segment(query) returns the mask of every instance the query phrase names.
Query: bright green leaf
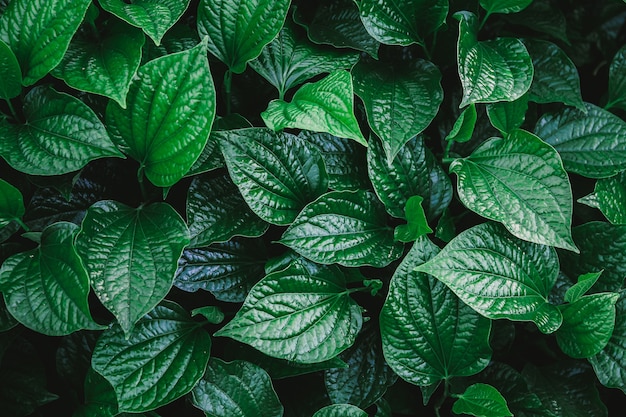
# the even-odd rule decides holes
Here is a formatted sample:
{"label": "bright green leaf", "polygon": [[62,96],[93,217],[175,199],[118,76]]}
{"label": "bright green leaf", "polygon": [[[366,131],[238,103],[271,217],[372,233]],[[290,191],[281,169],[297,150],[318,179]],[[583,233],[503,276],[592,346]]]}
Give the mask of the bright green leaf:
{"label": "bright green leaf", "polygon": [[316,412],[312,417],[367,417],[367,413],[359,408],[353,405],[347,404],[337,404],[324,407]]}
{"label": "bright green leaf", "polygon": [[533,0],[480,0],[480,4],[483,9],[485,9],[488,15],[495,13],[501,13],[506,14],[519,12],[527,7],[531,4]]}
{"label": "bright green leaf", "polygon": [[420,196],[413,196],[408,199],[405,209],[405,217],[407,220],[407,224],[397,226],[394,232],[394,238],[402,242],[411,242],[428,233],[432,233],[432,230],[429,226],[422,206],[423,198]]}
{"label": "bright green leaf", "polygon": [[565,302],[569,303],[573,303],[577,301],[596,283],[602,272],[595,272],[584,274],[579,276],[577,283],[572,286],[566,290],[564,298]]}
{"label": "bright green leaf", "polygon": [[3,74],[0,80],[0,98],[8,100],[15,97],[21,93],[22,87],[22,76],[19,64],[15,55],[8,45],[4,41],[0,39],[0,73]]}
{"label": "bright green leaf", "polygon": [[453,405],[452,411],[457,414],[467,414],[480,417],[498,417],[513,416],[507,405],[506,400],[498,390],[490,385],[481,383],[477,383],[468,387],[462,394],[458,395],[458,398]]}
{"label": "bright green leaf", "polygon": [[[612,177],[599,179],[596,183],[594,193],[584,198],[593,198],[593,207],[599,208],[603,215],[613,224],[626,224],[626,170]],[[585,202],[585,200],[577,200],[580,202]]]}
{"label": "bright green leaf", "polygon": [[513,101],[507,102],[500,102],[487,104],[486,108],[488,117],[492,125],[504,135],[511,133],[514,130],[520,128],[525,120],[526,113],[528,109],[528,97],[526,94],[521,97]]}
{"label": "bright green leaf", "polygon": [[460,143],[468,142],[472,137],[477,120],[477,114],[475,105],[473,102],[463,110],[455,122],[452,129],[445,138],[446,141],[452,141]]}
{"label": "bright green leaf", "polygon": [[624,45],[614,56],[609,69],[608,103],[605,108],[618,107],[616,108],[626,109],[626,45]]}
{"label": "bright green leaf", "polygon": [[25,209],[22,195],[20,191],[9,183],[1,179],[0,180],[0,229],[6,226],[14,220],[20,220],[25,213]]}

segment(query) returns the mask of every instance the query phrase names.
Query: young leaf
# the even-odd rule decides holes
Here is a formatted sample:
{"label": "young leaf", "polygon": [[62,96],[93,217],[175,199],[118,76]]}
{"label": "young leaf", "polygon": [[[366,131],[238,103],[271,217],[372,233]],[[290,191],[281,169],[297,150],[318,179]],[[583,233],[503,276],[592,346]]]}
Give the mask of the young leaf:
{"label": "young leaf", "polygon": [[626,45],[624,45],[614,56],[609,69],[608,104],[604,107],[607,109],[614,107],[626,109]]}
{"label": "young leaf", "polygon": [[449,377],[473,375],[479,372],[487,366],[491,357],[491,349],[489,345],[490,321],[474,311],[460,300],[441,282],[423,273],[415,271],[415,268],[433,258],[438,252],[438,248],[425,237],[421,237],[415,243],[395,272],[392,278],[388,295],[380,315],[380,325],[384,355],[387,362],[402,379],[417,385],[431,385]]}
{"label": "young leaf", "polygon": [[272,100],[261,116],[268,127],[276,132],[285,128],[295,128],[327,133],[344,138],[352,139],[367,147],[367,143],[361,132],[353,111],[354,101],[352,77],[349,72],[342,70],[337,70],[319,81],[312,83],[308,83],[298,89],[294,95],[292,101],[288,103],[282,100]]}
{"label": "young leaf", "polygon": [[593,207],[599,208],[603,215],[613,224],[626,224],[626,172],[622,172],[612,177],[600,179],[596,182],[594,193],[577,201],[586,203],[590,197],[593,199]]}
{"label": "young leaf", "polygon": [[198,9],[197,25],[200,37],[209,36],[208,51],[227,65],[230,71],[241,74],[245,69],[248,62],[258,57],[264,47],[276,37],[284,23],[290,4],[290,0],[201,0]]}
{"label": "young leaf", "polygon": [[87,300],[89,292],[89,278],[74,247],[74,239],[79,227],[70,223],[61,222],[53,224],[44,230],[41,236],[41,243],[38,248],[17,254],[6,260],[0,269],[0,285],[9,312],[21,323],[37,332],[51,336],[65,335],[81,329],[99,329],[91,316]]}
{"label": "young leaf", "polygon": [[472,137],[477,120],[477,114],[475,105],[473,102],[463,110],[455,122],[452,129],[446,137],[445,141],[452,141],[460,143],[468,142]]}
{"label": "young leaf", "polygon": [[23,197],[20,191],[9,183],[1,179],[0,180],[0,229],[3,228],[13,221],[21,219],[25,212]]}
{"label": "young leaf", "polygon": [[372,129],[382,141],[388,164],[392,162],[396,155],[405,143],[426,129],[436,115],[443,98],[443,91],[441,87],[441,74],[436,66],[428,61],[416,60],[400,65],[392,65],[388,63],[360,61],[352,70],[355,92],[364,102],[368,120]]}
{"label": "young leaf", "polygon": [[195,309],[191,311],[191,316],[194,317],[198,315],[202,315],[209,323],[214,324],[218,324],[222,323],[225,317],[224,313],[222,311],[219,307],[215,306],[206,306],[200,307]]}
{"label": "young leaf", "polygon": [[405,209],[405,217],[407,220],[407,224],[398,225],[394,231],[394,238],[399,241],[404,242],[411,242],[428,233],[432,233],[432,229],[428,225],[427,219],[422,206],[423,198],[420,196],[414,196],[408,199]]}
{"label": "young leaf", "polygon": [[312,417],[367,417],[367,413],[359,408],[353,405],[347,404],[335,404],[324,407],[316,412]]}
{"label": "young leaf", "polygon": [[176,265],[184,247],[189,243],[189,234],[185,223],[171,206],[165,203],[155,203],[135,209],[114,201],[102,200],[90,207],[83,221],[81,231],[77,239],[76,245],[89,273],[94,291],[104,306],[114,314],[124,332],[128,334],[139,319],[157,305],[170,290],[176,269]]}
{"label": "young leaf", "polygon": [[209,359],[211,340],[208,334],[200,327],[200,323],[193,321],[182,307],[172,302],[163,302],[139,320],[132,332],[127,333],[119,325],[115,325],[103,333],[99,339],[93,353],[92,363],[93,369],[106,378],[115,390],[120,412],[138,413],[155,409],[172,401],[190,392],[203,375]]}
{"label": "young leaf", "polygon": [[228,131],[216,132],[214,136],[219,143],[232,179],[238,187],[244,199],[254,213],[264,220],[273,224],[284,225],[291,223],[306,204],[314,200],[327,191],[328,183],[323,158],[314,147],[297,137],[288,133],[275,133],[263,128],[251,128]]}
{"label": "young leaf", "polygon": [[81,22],[91,1],[87,0],[15,0],[10,2],[0,19],[0,40],[7,44],[15,54],[21,68],[23,78],[22,83],[26,86],[33,85],[42,78],[60,62]]}
{"label": "young leaf", "polygon": [[15,55],[8,45],[4,41],[0,39],[0,73],[3,74],[2,79],[0,79],[0,98],[7,100],[15,97],[21,93],[22,89],[22,76],[19,64]]}
{"label": "young leaf", "polygon": [[12,124],[5,120],[0,120],[0,154],[13,168],[30,175],[58,175],[79,170],[94,159],[108,157],[121,157],[122,155],[111,141],[103,124],[89,107],[76,98],[63,93],[59,93],[49,87],[36,86],[25,97],[23,110],[26,121],[24,124]]}
{"label": "young leaf", "polygon": [[214,336],[225,336],[250,345],[269,356],[301,363],[315,363],[331,359],[352,345],[362,325],[361,307],[349,296],[350,292],[346,287],[345,277],[337,266],[322,266],[306,262],[297,261],[285,269],[269,274],[255,285],[248,295],[242,307],[228,324],[218,331]]}
{"label": "young leaf", "polygon": [[479,417],[500,417],[513,416],[508,407],[506,400],[498,390],[490,385],[481,383],[477,383],[470,386],[460,395],[453,405],[452,411],[457,414],[467,414]]}
{"label": "young leaf", "polygon": [[497,129],[505,136],[514,130],[520,128],[525,120],[526,113],[528,109],[528,95],[525,95],[513,101],[507,102],[500,102],[487,104],[486,108],[488,117],[493,127]]}
{"label": "young leaf", "polygon": [[213,417],[283,417],[283,407],[278,398],[268,374],[261,368],[249,362],[239,360],[231,362],[225,362],[219,359],[211,358],[206,373],[192,391],[192,401],[193,405]]}
{"label": "young leaf", "polygon": [[531,58],[520,40],[513,38],[501,38],[485,41],[478,41],[477,37],[478,27],[478,18],[470,12],[456,12],[453,17],[459,21],[458,60],[458,69],[463,89],[463,96],[460,107],[475,103],[488,103],[502,101],[512,101],[517,99],[527,92],[530,87],[533,77],[533,66]]}
{"label": "young leaf", "polygon": [[501,13],[506,14],[519,12],[527,7],[531,4],[533,0],[480,0],[480,4],[482,8],[486,10],[487,14],[490,15],[494,13]]}
{"label": "young leaf", "polygon": [[373,193],[361,190],[356,192],[342,191],[329,192],[306,206],[282,236],[280,242],[312,261],[324,264],[338,263],[345,266],[356,266],[371,265],[377,267],[384,267],[401,256],[403,245],[394,240],[393,228],[386,225],[387,218],[384,208]]}
{"label": "young leaf", "polygon": [[590,103],[585,103],[586,112],[575,109],[567,108],[556,114],[544,114],[537,123],[534,133],[551,145],[559,152],[566,170],[590,178],[604,178],[612,176],[626,169],[626,123],[618,117],[607,111]]}
{"label": "young leaf", "polygon": [[572,240],[570,231],[573,206],[571,186],[558,154],[553,148],[534,135],[522,130],[515,130],[504,139],[492,138],[481,145],[467,158],[453,160],[449,170],[458,175],[458,186],[459,198],[467,207],[486,218],[502,222],[513,235],[528,241],[578,251]]}
{"label": "young leaf", "polygon": [[127,97],[127,109],[110,100],[106,110],[106,122],[115,141],[132,157],[138,161],[146,176],[155,185],[161,187],[171,186],[182,178],[200,155],[208,139],[215,112],[215,92],[206,54],[206,40],[192,49],[153,60],[141,67],[131,85]]}
{"label": "young leaf", "polygon": [[461,233],[450,242],[436,257],[424,264],[418,266],[416,270],[431,274],[444,283],[464,302],[481,314],[492,319],[505,318],[518,321],[533,321],[542,333],[552,333],[558,329],[562,321],[562,315],[558,308],[548,302],[548,295],[555,284],[559,269],[559,264],[554,248],[519,240],[510,235],[503,227],[494,223],[483,223]]}
{"label": "young leaf", "polygon": [[577,283],[572,286],[565,291],[564,301],[568,303],[574,303],[577,301],[596,283],[602,272],[595,272],[584,274],[579,276]]}

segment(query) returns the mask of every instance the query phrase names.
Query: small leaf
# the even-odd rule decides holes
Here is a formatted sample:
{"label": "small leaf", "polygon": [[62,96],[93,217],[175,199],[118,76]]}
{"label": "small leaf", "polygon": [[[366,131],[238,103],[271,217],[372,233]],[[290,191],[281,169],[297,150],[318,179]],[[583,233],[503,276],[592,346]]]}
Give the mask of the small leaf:
{"label": "small leaf", "polygon": [[25,212],[23,197],[20,191],[9,183],[1,179],[0,180],[0,229],[3,228],[13,221],[21,219]]}
{"label": "small leaf", "polygon": [[460,107],[475,103],[488,103],[502,101],[512,101],[517,99],[527,92],[530,87],[533,77],[533,66],[531,58],[520,40],[513,38],[501,38],[485,41],[478,41],[477,37],[478,27],[478,18],[470,12],[457,12],[452,16],[459,21],[458,60],[459,74],[463,89],[463,96]]}
{"label": "small leaf", "polygon": [[261,368],[249,362],[239,360],[231,362],[225,362],[216,358],[212,358],[203,377],[192,391],[192,402],[194,406],[205,412],[207,416],[216,417],[283,417],[283,407],[278,398],[268,374]]}
{"label": "small leaf", "polygon": [[599,179],[596,183],[594,193],[589,196],[593,198],[594,203],[594,207],[599,208],[603,215],[613,224],[626,224],[626,172],[622,172],[612,177]]}
{"label": "small leaf", "polygon": [[608,104],[604,107],[607,109],[614,107],[626,109],[626,45],[624,45],[614,56],[609,69]]}
{"label": "small leaf", "polygon": [[577,301],[595,284],[602,273],[602,271],[598,272],[594,272],[585,274],[579,276],[577,283],[572,286],[568,288],[565,294],[565,302],[569,303],[573,303]]}
{"label": "small leaf", "polygon": [[519,240],[512,236],[500,225],[492,223],[484,223],[466,230],[453,239],[436,257],[424,264],[417,267],[416,270],[431,274],[444,283],[464,302],[481,314],[492,319],[505,318],[518,321],[533,321],[542,333],[552,333],[558,329],[562,321],[562,316],[558,308],[548,302],[548,296],[556,281],[559,269],[559,264],[555,251],[551,247]]}
{"label": "small leaf", "polygon": [[506,400],[498,390],[489,384],[477,383],[468,387],[465,392],[459,395],[453,406],[452,411],[457,414],[467,414],[480,417],[497,417],[514,416],[508,408]]}
{"label": "small leaf", "polygon": [[432,229],[428,225],[427,219],[422,206],[423,198],[420,196],[414,196],[408,199],[405,210],[405,216],[407,220],[407,224],[397,226],[394,231],[394,238],[402,242],[411,242],[426,234],[432,233]]}
{"label": "small leaf", "polygon": [[281,100],[272,100],[265,111],[261,115],[264,121],[269,128],[276,131],[286,128],[295,128],[327,133],[344,138],[352,139],[367,147],[367,143],[361,132],[353,111],[354,103],[352,76],[346,71],[338,69],[318,82],[308,83],[298,89],[289,103]]}
{"label": "small leaf", "polygon": [[330,405],[323,408],[314,413],[312,417],[367,417],[368,415],[366,412],[357,407],[353,405],[347,404],[333,404],[335,405]]}
{"label": "small leaf", "polygon": [[93,354],[92,363],[93,369],[106,378],[116,392],[120,412],[137,413],[152,410],[169,403],[191,391],[202,376],[208,363],[211,341],[209,335],[200,327],[200,323],[194,322],[183,308],[173,302],[164,302],[139,320],[132,332],[127,333],[119,325],[115,325],[103,333],[98,341]]}
{"label": "small leaf", "polygon": [[87,371],[84,382],[84,389],[85,405],[79,408],[73,413],[72,417],[90,417],[94,416],[103,417],[112,417],[118,415],[118,410],[116,394],[111,385],[106,379],[96,372],[90,367]]}
{"label": "small leaf", "polygon": [[480,0],[480,4],[483,9],[485,9],[488,15],[495,13],[501,13],[506,14],[519,12],[527,7],[531,4],[533,0]]}
{"label": "small leaf", "polygon": [[0,81],[0,98],[7,100],[15,97],[21,93],[22,89],[22,76],[19,64],[15,55],[8,45],[4,41],[0,39],[0,71],[3,75]]}
{"label": "small leaf", "polygon": [[528,95],[525,95],[513,101],[492,103],[486,105],[487,114],[492,125],[504,135],[511,133],[514,130],[520,128],[525,120],[526,113],[528,109]]}
{"label": "small leaf", "polygon": [[198,9],[197,25],[200,37],[209,36],[208,51],[227,65],[230,71],[241,74],[245,69],[248,62],[258,57],[264,47],[276,37],[284,23],[290,4],[290,0],[201,0]]}
{"label": "small leaf", "polygon": [[340,191],[327,193],[306,206],[282,236],[280,242],[312,261],[324,264],[338,263],[345,266],[357,266],[370,265],[382,268],[401,256],[403,245],[394,241],[393,228],[386,225],[387,217],[382,205],[373,193],[361,190],[356,192]]}
{"label": "small leaf", "polygon": [[473,102],[463,110],[455,122],[452,129],[446,137],[445,141],[452,141],[460,143],[468,142],[472,137],[477,119],[477,114],[475,105]]}
{"label": "small leaf", "polygon": [[352,345],[362,325],[362,319],[360,307],[349,295],[343,273],[335,266],[323,266],[298,261],[283,270],[269,274],[255,285],[248,295],[243,305],[234,318],[215,334],[215,336],[226,336],[249,345],[272,357],[303,363],[314,363],[331,359]]}
{"label": "small leaf", "polygon": [[206,318],[209,323],[214,324],[220,324],[224,319],[224,314],[219,307],[213,306],[207,306],[203,307],[199,307],[191,311],[191,316],[194,317],[198,315],[201,315]]}

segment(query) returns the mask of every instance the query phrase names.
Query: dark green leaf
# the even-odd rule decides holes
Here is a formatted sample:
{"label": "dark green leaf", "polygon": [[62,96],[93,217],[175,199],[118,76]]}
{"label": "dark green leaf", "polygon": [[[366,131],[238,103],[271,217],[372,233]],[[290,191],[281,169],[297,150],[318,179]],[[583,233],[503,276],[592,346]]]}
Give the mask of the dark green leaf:
{"label": "dark green leaf", "polygon": [[511,133],[512,131],[521,127],[525,120],[526,113],[528,109],[528,95],[525,95],[513,101],[492,103],[486,106],[487,114],[492,125],[504,135]]}
{"label": "dark green leaf", "polygon": [[566,290],[564,297],[564,301],[568,303],[573,303],[577,301],[596,283],[602,272],[595,272],[584,274],[579,276],[577,283],[572,286]]}
{"label": "dark green leaf", "polygon": [[14,220],[20,220],[25,213],[25,209],[21,192],[9,183],[1,179],[0,180],[0,229],[6,226]]}
{"label": "dark green leaf", "polygon": [[195,309],[191,311],[191,316],[194,317],[198,315],[202,315],[209,323],[214,324],[220,324],[224,320],[225,316],[219,307],[213,306],[206,306],[204,307],[200,307]]}
{"label": "dark green leaf", "polygon": [[428,233],[432,233],[432,229],[429,226],[422,206],[423,198],[420,196],[414,196],[408,199],[405,209],[405,217],[407,221],[407,224],[397,226],[394,231],[394,238],[402,242],[411,242]]}
{"label": "dark green leaf", "polygon": [[475,105],[473,102],[463,110],[455,122],[452,129],[446,137],[445,141],[452,141],[461,143],[469,141],[472,137],[477,120],[477,114]]}
{"label": "dark green leaf", "polygon": [[[13,328],[20,323],[11,315],[7,309],[6,304],[4,298],[0,298],[0,333],[5,332]],[[1,353],[0,356],[1,359]]]}
{"label": "dark green leaf", "polygon": [[85,386],[85,377],[90,369],[92,353],[100,333],[99,331],[79,331],[63,337],[60,340],[56,351],[55,358],[56,371],[63,381],[69,383],[71,387],[78,391]]}
{"label": "dark green leaf", "polygon": [[608,103],[604,108],[618,107],[616,108],[626,109],[626,44],[614,56],[609,69]]}
{"label": "dark green leaf", "polygon": [[118,415],[118,410],[116,394],[112,386],[106,379],[96,372],[90,367],[87,372],[84,382],[85,400],[85,405],[73,413],[72,417],[112,417]]}
{"label": "dark green leaf", "polygon": [[313,414],[313,417],[367,417],[367,413],[359,408],[353,405],[345,404],[336,404],[327,406],[319,410]]}
{"label": "dark green leaf", "polygon": [[533,0],[480,0],[480,4],[486,11],[488,15],[495,13],[501,13],[506,14],[519,12],[527,7],[531,4]]}
{"label": "dark green leaf", "polygon": [[8,45],[4,41],[0,39],[0,71],[3,75],[0,81],[0,98],[5,99],[10,99],[15,97],[21,93],[22,87],[22,76],[19,64],[15,55]]}
{"label": "dark green leaf", "polygon": [[462,394],[458,395],[458,398],[453,405],[452,411],[457,414],[467,414],[480,417],[497,417],[514,416],[508,408],[506,400],[498,390],[492,386],[487,384],[477,383],[468,387]]}
{"label": "dark green leaf", "polygon": [[597,207],[610,222],[614,224],[626,224],[626,172],[621,172],[613,177],[600,179],[596,183],[594,193],[577,201],[589,205],[593,207]]}
{"label": "dark green leaf", "polygon": [[518,13],[507,15],[505,18],[507,22],[529,28],[540,33],[545,34],[569,44],[567,33],[567,25],[566,18],[560,8],[556,8],[548,2],[540,1],[534,1],[526,8]]}

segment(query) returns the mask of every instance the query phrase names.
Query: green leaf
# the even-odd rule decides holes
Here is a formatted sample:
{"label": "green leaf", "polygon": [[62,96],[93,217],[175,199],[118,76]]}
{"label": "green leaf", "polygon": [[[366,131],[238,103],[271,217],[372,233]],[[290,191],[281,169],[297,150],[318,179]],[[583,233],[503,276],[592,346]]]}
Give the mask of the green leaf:
{"label": "green leaf", "polygon": [[319,81],[306,84],[298,89],[294,95],[292,101],[288,103],[282,100],[272,100],[265,111],[260,114],[269,129],[276,131],[286,128],[295,128],[327,133],[344,138],[352,139],[367,147],[367,143],[361,132],[353,111],[354,101],[352,77],[349,72],[342,70],[337,70]]}
{"label": "green leaf", "polygon": [[186,215],[191,238],[190,247],[199,247],[218,242],[226,242],[235,236],[256,237],[263,235],[267,230],[269,225],[258,217],[247,205],[236,186],[226,172],[219,176],[207,175],[196,176],[191,182],[187,192]]}
{"label": "green leaf", "polygon": [[280,99],[284,97],[286,91],[317,75],[324,73],[330,73],[336,70],[350,68],[357,62],[359,57],[359,53],[327,48],[323,48],[299,38],[289,24],[285,25],[275,39],[265,47],[257,59],[250,62],[250,66],[278,90]]}
{"label": "green leaf", "polygon": [[400,377],[411,383],[422,386],[434,384],[449,377],[474,375],[487,366],[491,357],[491,349],[489,345],[490,322],[459,300],[443,283],[414,269],[436,256],[440,250],[425,237],[420,237],[415,243],[395,272],[392,278],[388,295],[380,315],[380,325],[384,355],[387,362]]}
{"label": "green leaf", "polygon": [[21,93],[22,87],[22,76],[19,64],[15,55],[8,45],[4,41],[0,39],[0,71],[3,75],[0,81],[0,98],[7,100],[15,97]]}
{"label": "green leaf", "polygon": [[[0,333],[5,332],[13,328],[20,323],[11,315],[7,309],[6,302],[5,304],[4,298],[0,298]],[[0,356],[1,359],[1,353]]]}
{"label": "green leaf", "polygon": [[102,8],[130,24],[137,27],[141,28],[154,42],[158,46],[165,33],[179,20],[189,5],[190,0],[134,0],[130,1],[124,0],[100,0],[99,2]]}
{"label": "green leaf", "polygon": [[611,63],[609,70],[608,102],[604,109],[615,107],[623,109],[626,109],[626,44],[615,54]]}
{"label": "green leaf", "polygon": [[563,324],[555,333],[557,342],[562,351],[573,358],[588,358],[600,352],[607,344],[613,332],[616,316],[615,304],[620,296],[616,293],[599,293],[581,297],[577,300],[560,307],[563,315]]}
{"label": "green leaf", "polygon": [[201,0],[198,9],[197,25],[200,37],[209,36],[208,51],[227,65],[230,71],[241,74],[245,69],[247,63],[259,56],[263,48],[277,36],[284,23],[290,4],[290,0]]}
{"label": "green leaf", "polygon": [[209,323],[214,324],[218,324],[222,323],[225,317],[224,313],[222,311],[219,307],[215,306],[206,306],[193,309],[190,316],[194,317],[198,315],[202,315]]}
{"label": "green leaf", "polygon": [[161,40],[160,45],[156,45],[152,42],[145,42],[142,53],[142,65],[154,59],[174,53],[182,52],[191,49],[201,42],[195,27],[185,24],[183,25],[176,25],[166,32],[164,36]]}
{"label": "green leaf", "polygon": [[118,414],[117,398],[112,386],[106,379],[96,372],[90,367],[87,372],[84,382],[85,400],[85,406],[75,411],[72,417],[91,417],[95,416],[102,417],[112,417]]}
{"label": "green leaf", "polygon": [[182,307],[172,302],[164,302],[142,318],[130,334],[125,332],[119,325],[115,325],[103,333],[98,341],[93,354],[92,363],[93,369],[106,378],[116,392],[120,412],[138,413],[152,410],[169,403],[191,391],[203,375],[209,359],[211,340],[208,334],[200,327],[201,323],[194,322]]}
{"label": "green leaf", "polygon": [[20,191],[9,183],[1,179],[0,180],[0,229],[6,226],[14,220],[20,221],[25,212],[25,209],[22,195]]}
{"label": "green leaf", "polygon": [[226,362],[212,357],[204,376],[192,391],[192,402],[194,406],[205,412],[207,416],[216,417],[283,417],[283,407],[278,398],[268,374],[261,368],[249,362],[240,360],[231,362]]}
{"label": "green leaf", "polygon": [[492,319],[506,318],[517,321],[533,321],[542,333],[552,333],[558,329],[562,321],[562,315],[558,308],[548,302],[548,296],[556,281],[559,269],[559,264],[554,248],[516,239],[497,223],[483,223],[459,234],[434,258],[425,264],[418,266],[416,270],[431,274],[444,283],[464,302],[481,314]]}
{"label": "green leaf", "polygon": [[270,356],[301,363],[315,363],[331,359],[352,345],[362,325],[361,308],[349,295],[351,291],[346,288],[345,275],[335,266],[323,266],[297,260],[286,269],[269,274],[255,285],[248,295],[242,307],[228,324],[218,331],[214,336],[225,336],[247,344]]}
{"label": "green leaf", "polygon": [[511,133],[512,131],[521,127],[525,120],[526,113],[528,109],[528,95],[525,95],[513,101],[507,102],[500,102],[487,104],[486,108],[488,117],[492,125],[504,135]]}
{"label": "green leaf", "polygon": [[229,131],[215,132],[215,138],[219,143],[232,179],[239,188],[243,198],[254,213],[264,220],[273,224],[284,225],[291,223],[306,204],[320,196],[327,190],[328,184],[323,158],[314,147],[297,137],[288,133],[275,133],[263,128],[252,128]]}
{"label": "green leaf", "polygon": [[445,22],[449,9],[448,1],[440,0],[410,0],[406,1],[392,0],[356,0],[364,26],[371,36],[380,42],[385,44],[406,46],[415,43],[423,45],[426,37],[430,34],[437,31]]}
{"label": "green leaf", "polygon": [[394,238],[402,242],[411,242],[426,234],[432,233],[433,231],[429,226],[422,206],[423,198],[420,196],[414,196],[408,199],[405,209],[405,216],[407,220],[407,224],[398,225],[394,231]]}
{"label": "green leaf", "polygon": [[87,0],[15,0],[10,2],[0,19],[0,40],[7,44],[15,54],[21,68],[23,78],[22,83],[26,86],[32,85],[42,78],[60,62],[81,22],[91,1]]}
{"label": "green leaf", "polygon": [[626,169],[626,122],[609,112],[590,103],[585,103],[586,112],[575,109],[567,108],[556,114],[544,114],[539,120],[535,128],[535,133],[559,152],[566,170],[590,178],[604,178],[612,176]]}
{"label": "green leaf", "polygon": [[386,224],[387,218],[384,208],[373,193],[361,190],[356,192],[342,191],[329,192],[306,206],[282,236],[280,242],[312,261],[324,264],[338,263],[345,266],[358,266],[369,265],[382,268],[401,256],[403,245],[394,241],[393,228]]}
{"label": "green leaf", "polygon": [[452,129],[445,138],[446,141],[452,141],[460,143],[468,142],[472,137],[477,120],[477,114],[475,105],[473,102],[463,110],[455,122]]}
{"label": "green leaf", "polygon": [[546,34],[565,43],[565,44],[570,45],[567,34],[568,30],[566,17],[561,9],[553,7],[549,2],[537,1],[533,1],[530,5],[519,13],[511,14],[504,16],[505,20],[510,24],[525,27],[542,34]]}
{"label": "green leaf", "polygon": [[138,161],[146,176],[155,185],[161,187],[171,186],[183,177],[200,155],[208,139],[215,112],[215,92],[206,54],[206,40],[192,49],[153,60],[142,66],[131,84],[127,97],[127,109],[122,109],[118,103],[110,101],[106,111],[106,120],[113,138],[123,149],[129,155]]}
{"label": "green leaf", "polygon": [[563,50],[551,42],[534,39],[525,39],[524,43],[532,59],[535,72],[529,92],[529,100],[538,103],[561,102],[585,111],[585,105],[582,99],[579,75],[575,65]]}
{"label": "green leaf", "polygon": [[35,249],[17,254],[6,260],[0,269],[0,286],[9,312],[21,323],[37,332],[51,336],[65,335],[81,329],[100,329],[91,316],[87,299],[89,292],[89,278],[74,247],[74,239],[79,227],[70,223],[54,223],[43,231],[40,246]]}
{"label": "green leaf", "polygon": [[184,247],[189,243],[189,235],[185,223],[171,206],[165,203],[155,203],[135,209],[114,201],[104,200],[96,203],[90,207],[83,221],[81,230],[76,243],[78,251],[82,258],[89,273],[94,291],[104,306],[114,314],[124,332],[128,334],[139,319],[157,305],[170,290],[176,269],[176,265]]}
{"label": "green leaf", "polygon": [[312,417],[367,417],[367,413],[359,408],[353,405],[347,404],[337,404],[324,407],[316,412]]}
{"label": "green leaf", "polygon": [[457,12],[452,16],[459,21],[458,60],[458,69],[463,89],[463,96],[460,107],[475,103],[488,103],[502,101],[512,101],[517,99],[527,92],[530,87],[533,77],[533,67],[532,60],[522,42],[515,38],[501,38],[485,41],[478,41],[477,37],[478,27],[478,18],[470,12]]}
{"label": "green leaf", "polygon": [[63,80],[70,86],[81,91],[103,95],[116,101],[122,108],[126,108],[126,98],[131,82],[139,67],[145,39],[142,32],[126,25],[117,20],[112,20],[98,32],[99,37],[95,39],[85,31],[79,31],[72,40],[65,55],[57,67],[52,71],[52,75]]}
{"label": "green leaf", "polygon": [[572,286],[566,290],[564,300],[568,303],[573,303],[577,301],[596,283],[602,272],[602,271],[598,272],[594,272],[585,274],[579,276],[577,283]]}
{"label": "green leaf", "polygon": [[467,207],[486,218],[502,222],[513,235],[528,241],[577,251],[571,236],[571,226],[573,199],[570,183],[558,154],[553,148],[532,134],[522,130],[514,130],[506,139],[492,138],[480,145],[469,157],[454,160],[450,166],[450,171],[458,174],[458,188],[459,198]]}
{"label": "green leaf", "polygon": [[394,158],[402,147],[411,139],[426,129],[436,115],[443,98],[443,91],[441,85],[441,74],[436,66],[430,62],[422,60],[414,60],[400,65],[393,65],[386,62],[372,62],[360,61],[353,69],[354,86],[356,94],[363,100],[367,114],[368,122],[372,129],[382,141],[388,164],[391,164]]}
{"label": "green leaf", "polygon": [[28,93],[24,100],[23,112],[26,120],[25,124],[12,124],[5,120],[0,120],[0,135],[3,139],[0,143],[0,155],[14,168],[29,175],[59,175],[78,170],[94,159],[108,157],[121,157],[122,155],[111,141],[103,124],[89,107],[76,98],[63,93],[59,93],[49,87],[37,86]]}
{"label": "green leaf", "polygon": [[507,405],[506,400],[498,390],[490,385],[481,383],[477,383],[468,387],[462,394],[458,395],[458,398],[453,405],[452,411],[457,414],[467,414],[480,417],[498,417],[513,416]]}
{"label": "green leaf", "polygon": [[531,4],[533,0],[480,0],[480,4],[482,8],[486,10],[488,16],[489,15],[495,13],[501,13],[506,14],[519,12],[527,7]]}
{"label": "green leaf", "polygon": [[[621,172],[613,177],[600,179],[596,183],[594,193],[584,198],[586,199],[593,198],[593,207],[599,208],[603,215],[613,224],[626,224],[626,172]],[[585,202],[580,199],[579,202]]]}

